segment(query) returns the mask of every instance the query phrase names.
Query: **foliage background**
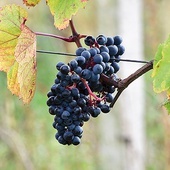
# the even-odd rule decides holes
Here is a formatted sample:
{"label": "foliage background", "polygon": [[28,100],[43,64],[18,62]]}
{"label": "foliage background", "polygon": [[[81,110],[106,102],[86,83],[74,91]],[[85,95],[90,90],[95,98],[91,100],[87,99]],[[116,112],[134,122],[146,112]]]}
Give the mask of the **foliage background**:
{"label": "foliage background", "polygon": [[[71,57],[67,58],[62,56],[54,56],[42,54],[37,54],[38,69],[36,94],[33,100],[29,106],[24,106],[22,102],[16,97],[11,95],[6,86],[6,75],[0,71],[0,90],[1,88],[0,102],[0,169],[13,170],[18,170],[27,169],[31,170],[38,169],[44,170],[48,169],[71,170],[75,169],[88,170],[101,170],[101,164],[102,156],[99,150],[102,140],[102,135],[98,129],[99,121],[102,117],[96,120],[92,119],[85,125],[82,143],[80,146],[62,146],[54,139],[55,131],[52,127],[53,117],[48,114],[48,109],[46,105],[46,95],[54,80],[56,73],[55,66],[58,61],[63,61],[67,62]],[[170,156],[169,152],[170,148],[170,119],[166,112],[161,106],[162,96],[157,97],[152,90],[152,84],[149,72],[145,77],[147,84],[145,89],[147,106],[146,108],[147,156],[146,169],[151,170],[170,169]],[[170,14],[170,2],[167,0],[145,0],[144,5],[144,29],[145,33],[144,38],[145,52],[146,60],[152,59],[159,43],[164,41],[168,37],[170,25],[168,21]],[[43,0],[39,5],[28,10],[29,18],[27,23],[33,31],[46,32],[52,33],[65,36],[69,36],[70,32],[69,28],[60,32],[53,27],[53,18]],[[88,3],[85,10],[81,9],[75,17],[73,17],[78,32],[84,34],[97,35],[95,29],[99,24],[97,18],[100,11],[97,5],[98,0],[88,1]],[[39,50],[40,49],[62,52],[69,52],[74,53],[76,48],[75,44],[70,44],[50,38],[38,37],[37,45]],[[0,1],[0,6],[14,2],[13,0]],[[120,109],[116,105],[112,114],[117,114],[114,112]],[[23,7],[21,0],[17,0],[15,3],[19,4]],[[116,1],[109,1],[110,5],[114,6]],[[111,149],[114,153],[114,143]],[[107,13],[102,12],[103,15],[107,15]],[[106,30],[102,30],[104,34]]]}

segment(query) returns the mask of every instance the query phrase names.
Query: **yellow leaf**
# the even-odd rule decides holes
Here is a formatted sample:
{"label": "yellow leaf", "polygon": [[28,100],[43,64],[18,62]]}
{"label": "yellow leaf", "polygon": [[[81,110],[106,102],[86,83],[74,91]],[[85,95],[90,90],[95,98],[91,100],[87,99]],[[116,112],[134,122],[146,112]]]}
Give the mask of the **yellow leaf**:
{"label": "yellow leaf", "polygon": [[34,95],[35,91],[36,79],[36,63],[33,57],[29,62],[26,62],[19,65],[18,72],[18,80],[20,87],[20,93],[19,97],[22,98],[23,102],[25,103],[29,103],[32,99]]}
{"label": "yellow leaf", "polygon": [[29,103],[33,97],[35,92],[36,72],[36,36],[25,24],[27,17],[26,11],[22,8],[16,5],[9,5],[0,9],[0,70],[7,72],[7,84],[10,91],[14,94],[18,96],[22,99],[24,103]]}
{"label": "yellow leaf", "polygon": [[36,37],[35,33],[32,32],[27,26],[23,25],[21,29],[22,30],[20,36],[18,38],[17,47],[16,45],[15,52],[15,58],[17,62],[21,64],[22,63],[28,62],[31,60],[29,59],[35,58],[36,54]]}
{"label": "yellow leaf", "polygon": [[19,64],[16,62],[14,62],[13,66],[11,66],[7,73],[7,83],[8,87],[12,93],[13,94],[17,95],[18,96],[19,96],[20,90],[18,80],[18,68]]}
{"label": "yellow leaf", "polygon": [[20,92],[19,97],[22,98],[23,102],[25,103],[29,103],[33,97],[35,92],[36,76],[36,36],[27,26],[23,25],[21,34],[18,39],[18,43],[15,50],[15,56],[16,60],[19,64],[18,73],[18,81],[20,88]]}
{"label": "yellow leaf", "polygon": [[0,8],[0,70],[3,71],[7,72],[14,63],[15,62],[14,53],[15,47],[17,43],[17,39],[21,33],[20,26],[22,24],[26,21],[27,15],[26,11],[20,7],[15,5],[9,5],[2,8]]}

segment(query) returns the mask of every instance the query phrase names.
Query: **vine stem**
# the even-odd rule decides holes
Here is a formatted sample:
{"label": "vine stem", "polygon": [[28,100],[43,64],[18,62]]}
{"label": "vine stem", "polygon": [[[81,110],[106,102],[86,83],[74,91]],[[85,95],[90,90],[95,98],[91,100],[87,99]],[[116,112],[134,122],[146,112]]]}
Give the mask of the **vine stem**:
{"label": "vine stem", "polygon": [[45,36],[54,38],[62,40],[68,42],[74,42],[74,40],[73,39],[69,37],[70,38],[60,36],[53,34],[46,33],[40,32],[35,32],[36,35],[41,36]]}
{"label": "vine stem", "polygon": [[88,35],[82,35],[78,33],[77,32],[73,23],[73,20],[70,20],[69,22],[72,33],[73,42],[75,42],[77,46],[78,47],[82,47],[80,40],[82,38],[84,38]]}
{"label": "vine stem", "polygon": [[[116,94],[114,99],[112,103],[111,102],[110,107],[113,107],[116,102],[123,91],[134,81],[144,74],[152,69],[153,69],[153,60],[152,60],[140,68],[132,74],[126,78],[117,82],[113,81],[115,80],[112,81],[113,85],[115,84],[117,88],[117,94]],[[109,80],[108,80],[106,81],[111,81]]]}
{"label": "vine stem", "polygon": [[88,35],[84,35],[78,34],[75,28],[72,20],[70,20],[70,26],[72,33],[73,34],[69,37],[58,36],[58,35],[46,33],[40,32],[36,32],[34,33],[38,36],[43,36],[50,37],[62,40],[66,42],[75,42],[77,46],[77,47],[81,47],[82,46],[80,42],[81,37],[82,38],[84,38]]}

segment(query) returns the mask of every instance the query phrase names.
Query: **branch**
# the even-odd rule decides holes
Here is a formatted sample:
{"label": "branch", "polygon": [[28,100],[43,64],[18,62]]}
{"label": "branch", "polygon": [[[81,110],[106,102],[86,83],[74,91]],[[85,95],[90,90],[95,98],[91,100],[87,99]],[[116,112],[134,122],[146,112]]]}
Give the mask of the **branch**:
{"label": "branch", "polygon": [[74,42],[73,38],[69,37],[69,38],[56,35],[52,34],[39,32],[35,32],[36,35],[41,36],[45,36],[54,38],[62,40],[68,42]]}
{"label": "branch", "polygon": [[73,42],[75,42],[77,46],[78,47],[82,47],[80,40],[82,38],[84,38],[88,35],[82,35],[78,34],[76,30],[72,20],[70,20],[70,26],[72,33],[71,39],[72,38],[73,38]]}
{"label": "branch", "polygon": [[80,42],[81,37],[82,38],[84,38],[88,35],[84,35],[78,34],[75,28],[72,20],[70,20],[70,26],[72,33],[73,34],[69,37],[64,37],[53,34],[46,33],[40,32],[36,32],[34,33],[38,36],[43,36],[50,37],[62,40],[66,42],[75,42],[77,46],[77,47],[81,47],[82,46]]}
{"label": "branch", "polygon": [[[110,80],[108,79],[107,81],[113,83],[112,85],[114,86],[114,84],[116,85],[118,93],[117,91],[117,93],[115,97],[113,102],[110,105],[110,107],[113,107],[116,102],[121,94],[129,85],[130,84],[144,74],[152,69],[153,69],[153,60],[152,60],[146,64],[142,67],[140,68],[132,74],[126,78],[117,82],[113,81],[115,80]],[[104,81],[107,83],[106,80]]]}

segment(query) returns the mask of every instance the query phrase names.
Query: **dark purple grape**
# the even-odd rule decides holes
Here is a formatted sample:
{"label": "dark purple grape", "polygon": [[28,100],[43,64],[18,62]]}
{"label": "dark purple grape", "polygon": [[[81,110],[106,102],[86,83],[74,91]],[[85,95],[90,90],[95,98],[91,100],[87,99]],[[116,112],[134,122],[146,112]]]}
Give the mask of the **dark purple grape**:
{"label": "dark purple grape", "polygon": [[66,131],[63,136],[63,139],[66,141],[71,141],[74,137],[73,133],[69,131]]}
{"label": "dark purple grape", "polygon": [[103,62],[107,63],[110,59],[110,55],[106,52],[101,52],[101,56],[103,57]]}
{"label": "dark purple grape", "polygon": [[95,74],[101,74],[103,72],[103,68],[100,64],[96,64],[93,68],[94,75]]}
{"label": "dark purple grape", "polygon": [[59,71],[61,69],[59,68],[63,65],[65,65],[64,62],[60,62],[58,63],[57,63],[56,67]]}
{"label": "dark purple grape", "polygon": [[121,37],[120,36],[116,36],[112,38],[114,38],[114,45],[120,45],[122,42],[123,41]]}
{"label": "dark purple grape", "polygon": [[106,94],[106,101],[110,103],[114,100],[114,99],[111,93],[107,93],[109,94]]}
{"label": "dark purple grape", "polygon": [[79,137],[77,136],[75,136],[72,142],[74,146],[75,145],[79,145],[81,141]]}
{"label": "dark purple grape", "polygon": [[95,38],[92,36],[87,36],[84,40],[85,44],[88,46],[92,46],[95,42]]}
{"label": "dark purple grape", "polygon": [[74,83],[78,83],[80,80],[80,76],[76,74],[73,74],[71,77],[71,81]]}
{"label": "dark purple grape", "polygon": [[97,54],[98,53],[96,49],[97,48],[90,48],[88,51],[90,52],[91,56],[93,56]]}
{"label": "dark purple grape", "polygon": [[106,104],[102,104],[100,108],[103,113],[108,113],[110,111],[110,107]]}
{"label": "dark purple grape", "polygon": [[114,73],[118,72],[120,68],[119,65],[120,64],[116,62],[112,62],[112,64],[111,64],[114,69]]}
{"label": "dark purple grape", "polygon": [[70,67],[69,66],[64,64],[64,66],[63,64],[60,68],[60,72],[63,74],[68,74],[70,71]]}
{"label": "dark purple grape", "polygon": [[100,49],[100,53],[105,52],[109,53],[109,51],[108,47],[104,46],[100,46],[99,51]]}
{"label": "dark purple grape", "polygon": [[85,64],[86,60],[83,56],[77,56],[76,58],[76,62],[77,61],[79,66],[83,66],[81,65]]}
{"label": "dark purple grape", "polygon": [[73,70],[77,68],[78,66],[78,62],[75,60],[71,60],[69,64],[71,70]]}
{"label": "dark purple grape", "polygon": [[109,46],[114,44],[114,39],[111,37],[107,37],[106,47],[107,46]]}
{"label": "dark purple grape", "polygon": [[73,134],[76,136],[81,135],[83,132],[83,128],[80,126],[76,126],[73,130]]}
{"label": "dark purple grape", "polygon": [[99,35],[96,39],[97,43],[100,45],[105,45],[107,41],[107,38],[103,35]]}
{"label": "dark purple grape", "polygon": [[79,47],[76,51],[76,55],[79,56],[80,56],[82,52],[86,50],[85,48],[81,47]]}
{"label": "dark purple grape", "polygon": [[78,74],[79,76],[81,74],[82,70],[82,68],[78,66],[78,67],[74,69],[74,72]]}
{"label": "dark purple grape", "polygon": [[108,46],[109,51],[109,55],[112,56],[116,55],[118,52],[118,47],[114,45],[110,45],[112,46]]}
{"label": "dark purple grape", "polygon": [[118,51],[117,55],[121,55],[124,54],[125,50],[124,46],[120,45],[116,46],[118,47]]}
{"label": "dark purple grape", "polygon": [[68,119],[69,115],[70,117],[70,112],[66,111],[64,111],[61,116],[62,119]]}
{"label": "dark purple grape", "polygon": [[100,54],[96,54],[93,58],[94,63],[99,64],[101,64],[102,60],[103,62],[103,58]]}
{"label": "dark purple grape", "polygon": [[91,78],[91,74],[92,74],[90,70],[88,69],[84,69],[83,71],[82,69],[81,76],[81,77],[87,80],[89,80]]}
{"label": "dark purple grape", "polygon": [[81,55],[82,56],[87,60],[91,57],[91,55],[89,51],[86,50],[82,52]]}

